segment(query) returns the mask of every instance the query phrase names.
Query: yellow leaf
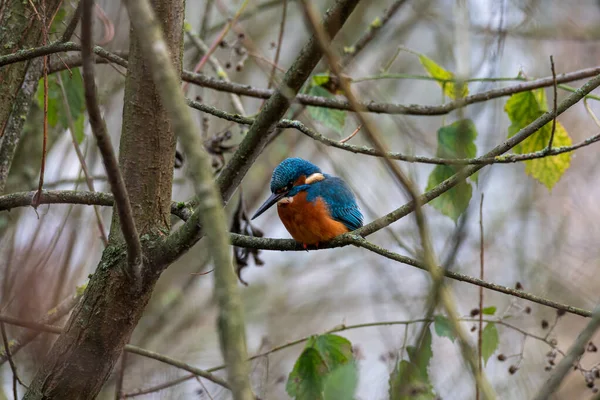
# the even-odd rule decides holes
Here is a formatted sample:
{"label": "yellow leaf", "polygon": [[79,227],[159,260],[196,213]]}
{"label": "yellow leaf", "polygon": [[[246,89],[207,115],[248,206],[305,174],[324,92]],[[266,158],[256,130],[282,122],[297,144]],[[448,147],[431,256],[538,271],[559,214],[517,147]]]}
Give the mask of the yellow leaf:
{"label": "yellow leaf", "polygon": [[463,84],[459,86],[452,82],[454,79],[454,74],[446,70],[429,58],[423,55],[419,55],[419,59],[428,74],[432,77],[438,80],[438,84],[442,87],[445,94],[449,97],[453,99],[457,97],[464,97],[468,95],[468,88],[466,84]]}
{"label": "yellow leaf", "polygon": [[[505,105],[505,109],[512,123],[509,129],[509,138],[543,114],[548,109],[543,89],[534,91],[519,93],[511,96]],[[525,161],[525,172],[537,180],[551,190],[570,166],[571,153],[563,153],[559,155],[549,156]],[[544,150],[548,145],[552,130],[552,122],[549,122],[536,132],[513,149],[516,154],[525,154]],[[572,141],[566,129],[557,120],[552,146],[557,147],[572,145]]]}

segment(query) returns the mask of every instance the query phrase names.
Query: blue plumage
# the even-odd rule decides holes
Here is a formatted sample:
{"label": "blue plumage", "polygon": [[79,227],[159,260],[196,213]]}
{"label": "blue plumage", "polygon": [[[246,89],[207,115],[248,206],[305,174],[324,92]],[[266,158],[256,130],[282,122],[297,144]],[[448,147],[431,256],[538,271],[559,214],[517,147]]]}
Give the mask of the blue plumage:
{"label": "blue plumage", "polygon": [[271,181],[271,190],[274,194],[279,193],[286,192],[286,196],[292,197],[303,191],[307,193],[306,201],[315,202],[319,197],[323,200],[327,206],[330,214],[333,219],[344,224],[351,231],[360,228],[363,224],[363,216],[358,206],[354,195],[346,183],[340,178],[332,176],[327,174],[323,174],[324,179],[308,184],[301,184],[294,186],[295,182],[303,176],[308,177],[314,174],[321,174],[321,170],[318,167],[307,161],[299,158],[288,158],[280,163],[274,170]]}
{"label": "blue plumage", "polygon": [[325,179],[307,186],[307,201],[315,201],[318,197],[322,198],[328,207],[332,218],[342,223],[351,231],[360,228],[363,224],[363,216],[356,202],[354,195],[346,183],[340,178],[324,174]]}
{"label": "blue plumage", "polygon": [[313,164],[300,158],[287,158],[278,165],[273,172],[270,187],[271,185],[271,192],[274,193],[283,190],[287,187],[291,188],[296,180],[302,176],[306,176],[307,177],[315,173],[321,173],[321,170]]}

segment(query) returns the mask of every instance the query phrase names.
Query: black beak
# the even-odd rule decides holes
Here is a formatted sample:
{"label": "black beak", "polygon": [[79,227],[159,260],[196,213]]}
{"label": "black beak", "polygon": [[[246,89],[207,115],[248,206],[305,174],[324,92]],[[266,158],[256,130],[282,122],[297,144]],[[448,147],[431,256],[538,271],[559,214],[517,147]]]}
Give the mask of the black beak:
{"label": "black beak", "polygon": [[284,193],[274,193],[263,203],[252,217],[251,219],[253,220],[259,216],[263,213],[282,198],[286,196],[287,192],[282,192]]}

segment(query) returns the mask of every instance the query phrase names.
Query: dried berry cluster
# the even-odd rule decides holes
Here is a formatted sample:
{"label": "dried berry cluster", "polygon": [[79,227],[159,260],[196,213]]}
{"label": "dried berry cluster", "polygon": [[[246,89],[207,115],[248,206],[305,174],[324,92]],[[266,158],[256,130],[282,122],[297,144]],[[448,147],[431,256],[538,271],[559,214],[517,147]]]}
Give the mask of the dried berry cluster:
{"label": "dried berry cluster", "polygon": [[225,69],[231,69],[233,64],[233,56],[235,55],[238,59],[235,68],[238,72],[242,70],[245,62],[248,56],[248,50],[244,47],[243,42],[245,38],[245,33],[239,33],[236,39],[233,43],[229,43],[223,39],[218,45],[222,48],[231,48],[230,58],[225,64]]}

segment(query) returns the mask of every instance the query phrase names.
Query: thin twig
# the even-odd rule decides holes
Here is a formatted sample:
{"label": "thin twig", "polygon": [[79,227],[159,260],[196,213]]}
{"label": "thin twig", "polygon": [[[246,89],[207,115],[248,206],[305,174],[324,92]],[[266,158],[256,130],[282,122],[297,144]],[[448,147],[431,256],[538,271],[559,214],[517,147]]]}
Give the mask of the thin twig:
{"label": "thin twig", "polygon": [[[25,326],[31,328],[36,325],[47,325],[56,322],[69,313],[79,301],[81,297],[81,293],[77,293],[69,297],[64,300],[58,305],[50,310],[36,323],[34,323],[30,326]],[[35,339],[39,334],[39,330],[32,330],[32,331],[23,333],[23,334],[13,339],[10,343],[10,350],[12,355],[14,355],[20,350]],[[6,354],[0,357],[0,365],[4,364],[7,360]],[[7,323],[14,323],[7,319],[2,320]]]}
{"label": "thin twig", "polygon": [[273,85],[277,68],[279,61],[280,53],[284,34],[286,18],[287,10],[287,0],[283,0],[282,13],[279,32],[275,56],[273,61],[273,65],[267,88],[270,89]]}
{"label": "thin twig", "polygon": [[382,16],[377,18],[377,23],[371,23],[365,33],[349,48],[352,50],[344,55],[339,64],[344,68],[375,38],[377,33],[386,25],[391,18],[393,18],[398,11],[407,0],[396,0],[393,4],[388,7]]}
{"label": "thin twig", "polygon": [[126,351],[139,355],[154,359],[181,369],[185,370],[194,374],[194,375],[202,377],[227,389],[233,390],[232,386],[227,382],[221,378],[213,374],[209,371],[200,369],[183,362],[158,353],[131,345],[124,346]]}
{"label": "thin twig", "polygon": [[600,327],[600,305],[597,305],[594,310],[591,319],[583,330],[579,334],[577,338],[567,353],[555,368],[553,374],[537,393],[534,400],[545,400],[551,398],[551,396],[559,387],[566,375],[571,369],[576,361],[585,351],[585,347],[591,338]]}
{"label": "thin twig", "polygon": [[[127,344],[124,348],[125,351],[135,354],[154,359],[187,371],[192,372],[195,376],[200,376],[228,389],[230,388],[229,384],[222,379],[212,374],[208,371],[202,370],[183,362],[161,354],[135,346]],[[56,334],[62,333],[63,329],[61,328],[45,324],[36,323],[22,320],[8,316],[0,315],[0,328],[4,329],[2,324],[7,323],[19,326],[40,332],[44,332]]]}
{"label": "thin twig", "polygon": [[[36,196],[33,197],[31,204],[35,210],[39,206],[41,199],[43,188],[45,169],[47,148],[48,132],[48,60],[48,56],[43,56],[43,65],[42,69],[43,73],[43,129],[42,152],[40,164],[40,169],[38,187]],[[46,40],[44,34],[44,46]]]}
{"label": "thin twig", "polygon": [[[482,359],[483,355],[482,350],[482,342],[483,320],[483,287],[479,286],[479,318],[478,341],[478,367],[481,372],[483,370]],[[484,282],[484,236],[483,213],[483,207],[484,195],[482,192],[481,197],[479,211],[480,239],[480,274],[479,279]],[[476,386],[476,399],[479,400],[480,396],[479,386]]]}
{"label": "thin twig", "polygon": [[207,32],[209,28],[210,19],[213,7],[214,0],[206,0],[200,28],[199,37],[204,40],[206,36]]}
{"label": "thin twig", "polygon": [[18,398],[17,382],[24,386],[18,375],[17,369],[12,358],[11,352],[4,324],[3,322],[0,322],[0,328],[4,349],[5,354],[8,359],[13,376],[13,395],[15,400],[19,399]]}
{"label": "thin twig", "polygon": [[[227,82],[231,82],[228,75],[223,67],[217,58],[212,55],[208,57],[208,61],[219,78]],[[187,36],[196,47],[200,53],[206,55],[210,50],[201,38],[192,31],[186,31]],[[230,95],[232,104],[236,112],[241,115],[246,115],[246,113],[239,95],[232,93]]]}
{"label": "thin twig", "polygon": [[350,135],[343,139],[338,142],[342,144],[345,143],[351,139],[359,132],[363,125],[361,124],[359,124],[359,125]]}
{"label": "thin twig", "polygon": [[116,210],[118,214],[123,237],[127,246],[128,263],[126,273],[134,281],[139,282],[142,259],[142,250],[126,188],[121,174],[115,153],[97,102],[97,90],[94,78],[94,69],[92,35],[93,18],[92,17],[94,0],[83,0],[82,29],[82,39],[83,77],[85,98],[90,124],[101,154],[115,199],[117,205]]}
{"label": "thin twig", "polygon": [[[227,23],[221,32],[218,36],[213,42],[208,50],[194,68],[192,73],[197,73],[202,70],[209,58],[223,40],[237,19],[241,14],[244,10],[248,3],[248,0],[244,0],[242,4],[232,19],[232,20]],[[190,82],[186,82],[183,87],[184,92],[186,92]]]}
{"label": "thin twig", "polygon": [[[342,324],[323,332],[324,334],[342,332],[352,330],[374,327],[393,326],[402,325],[406,328],[411,325],[416,324],[429,324],[435,321],[433,318],[428,319],[418,318],[417,319],[405,320],[381,321],[348,325]],[[139,389],[124,395],[124,397],[129,398],[156,392],[180,384],[197,376],[195,374],[191,374],[151,387],[144,389]],[[540,336],[528,332],[501,319],[484,319],[484,323],[493,323],[504,326],[526,336],[542,342],[555,349],[560,353],[564,354],[556,345]],[[247,360],[250,361],[258,359],[303,343],[315,335],[309,335],[298,339],[292,340],[280,345],[275,346],[268,350],[254,355]],[[205,370],[208,372],[215,372],[224,369],[226,365],[219,365]],[[460,318],[460,322],[474,322],[478,319],[468,318]],[[405,329],[403,350],[406,346],[407,330]]]}
{"label": "thin twig", "polygon": [[197,381],[202,387],[205,393],[206,393],[210,400],[214,400],[214,399],[202,381],[203,380],[196,376],[195,377]]}
{"label": "thin twig", "polygon": [[82,1],[80,0],[78,3],[76,8],[61,38],[61,42],[68,42],[71,38],[81,18],[82,10]]}
{"label": "thin twig", "polygon": [[[90,192],[95,192],[93,181],[89,173],[85,159],[75,135],[75,125],[73,118],[72,111],[69,104],[66,91],[60,74],[57,74],[57,81],[60,88],[69,126],[69,131],[71,135],[72,143],[81,166],[81,169],[85,177],[85,181]],[[108,246],[108,240],[100,212],[97,206],[93,206],[98,228],[100,233],[100,236],[105,246]]]}
{"label": "thin twig", "polygon": [[552,125],[550,138],[547,147],[545,151],[550,152],[552,148],[553,141],[554,139],[556,126],[557,108],[557,84],[555,68],[554,60],[552,55],[550,55],[550,59],[551,69],[553,80],[553,115],[554,117],[552,121]]}
{"label": "thin twig", "polygon": [[119,400],[123,398],[123,386],[125,373],[127,362],[127,352],[122,352],[120,362],[119,364],[117,377],[115,385],[115,400]]}

